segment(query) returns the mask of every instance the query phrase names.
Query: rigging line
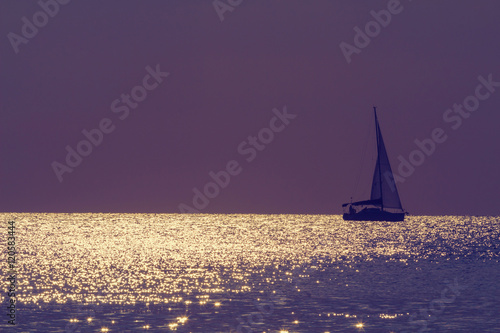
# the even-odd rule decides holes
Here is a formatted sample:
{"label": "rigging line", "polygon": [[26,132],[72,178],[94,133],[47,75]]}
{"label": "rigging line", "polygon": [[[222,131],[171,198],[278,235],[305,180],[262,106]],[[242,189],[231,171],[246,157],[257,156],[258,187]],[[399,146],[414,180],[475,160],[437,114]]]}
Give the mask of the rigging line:
{"label": "rigging line", "polygon": [[359,164],[359,168],[358,170],[356,184],[354,190],[354,191],[351,196],[351,197],[355,197],[355,196],[358,192],[362,169],[365,164],[365,161],[367,157],[367,149],[368,143],[370,140],[371,136],[373,132],[373,125],[372,127],[370,122],[366,122],[367,126],[364,126],[368,129],[362,132],[367,133],[369,134],[365,136],[365,141],[362,154],[361,163]]}
{"label": "rigging line", "polygon": [[381,209],[383,212],[383,206],[384,208],[383,201],[382,180],[381,173],[380,149],[381,139],[380,127],[379,125],[377,116],[376,111],[376,107],[374,107],[375,120],[377,133],[377,157],[379,182],[380,193],[381,203]]}

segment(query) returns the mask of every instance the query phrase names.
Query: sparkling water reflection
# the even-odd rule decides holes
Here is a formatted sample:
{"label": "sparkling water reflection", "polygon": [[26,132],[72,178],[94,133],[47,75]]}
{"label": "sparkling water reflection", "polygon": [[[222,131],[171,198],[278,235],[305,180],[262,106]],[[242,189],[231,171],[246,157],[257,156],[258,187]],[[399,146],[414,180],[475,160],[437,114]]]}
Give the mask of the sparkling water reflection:
{"label": "sparkling water reflection", "polygon": [[[3,221],[16,220],[18,287],[18,329],[45,332],[108,331],[112,332],[159,331],[202,332],[370,332],[416,332],[425,328],[436,331],[465,332],[487,332],[500,329],[499,283],[500,217],[410,217],[403,223],[368,222],[345,222],[338,216],[312,215],[70,214],[1,214]],[[2,319],[0,330],[8,328],[7,319]],[[8,233],[3,232],[0,237],[4,245]],[[2,304],[6,304],[6,293],[1,293]],[[2,261],[6,263],[6,253],[2,251]]]}

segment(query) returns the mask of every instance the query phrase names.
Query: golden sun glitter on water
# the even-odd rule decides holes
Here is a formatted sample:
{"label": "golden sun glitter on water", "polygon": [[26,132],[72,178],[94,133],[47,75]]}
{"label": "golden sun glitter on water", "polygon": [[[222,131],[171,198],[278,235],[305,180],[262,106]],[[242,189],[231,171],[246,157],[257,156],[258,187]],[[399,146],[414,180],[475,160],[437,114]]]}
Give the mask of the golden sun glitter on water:
{"label": "golden sun glitter on water", "polygon": [[[183,306],[187,311],[195,307],[214,313],[228,313],[242,297],[250,297],[254,303],[263,302],[264,297],[271,297],[273,309],[286,306],[291,298],[313,299],[317,319],[326,322],[343,318],[351,327],[362,329],[370,323],[356,311],[358,306],[369,309],[374,307],[350,302],[382,289],[384,297],[398,297],[417,285],[419,281],[405,283],[424,271],[434,271],[434,264],[450,270],[444,279],[453,279],[466,260],[475,260],[479,265],[483,262],[498,262],[498,217],[410,217],[403,223],[367,222],[349,223],[337,216],[317,215],[221,215],[153,214],[1,214],[2,218],[16,220],[18,275],[18,302],[35,305],[66,303],[127,306],[163,304],[167,307]],[[386,310],[382,307],[370,316],[382,320],[397,320],[408,315],[410,311],[397,311],[397,307]],[[308,325],[308,320],[295,314],[283,319],[287,330],[294,331]],[[189,314],[178,314],[165,324],[171,329],[191,323]],[[441,293],[440,280],[425,291],[432,295]],[[91,325],[94,318],[66,318],[82,324],[85,320]],[[327,304],[347,303],[338,309]],[[145,322],[142,326],[145,330],[150,323]],[[103,332],[110,327],[102,326]]]}

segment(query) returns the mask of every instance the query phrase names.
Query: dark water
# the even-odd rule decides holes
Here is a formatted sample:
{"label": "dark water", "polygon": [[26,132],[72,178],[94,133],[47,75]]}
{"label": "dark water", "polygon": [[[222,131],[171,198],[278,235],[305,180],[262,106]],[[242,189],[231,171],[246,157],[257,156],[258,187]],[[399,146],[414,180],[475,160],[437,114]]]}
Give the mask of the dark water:
{"label": "dark water", "polygon": [[[170,332],[500,332],[500,217],[410,217],[403,223],[367,222],[345,222],[338,216],[314,215],[186,215],[130,214],[1,214],[6,231],[7,221],[14,220],[16,228],[17,309],[15,329],[8,324],[6,290],[0,295],[3,310],[0,331],[39,332]],[[0,234],[1,244],[6,244],[7,231]],[[2,250],[2,262],[6,264],[7,254]],[[6,265],[2,264],[2,276],[6,276]]]}

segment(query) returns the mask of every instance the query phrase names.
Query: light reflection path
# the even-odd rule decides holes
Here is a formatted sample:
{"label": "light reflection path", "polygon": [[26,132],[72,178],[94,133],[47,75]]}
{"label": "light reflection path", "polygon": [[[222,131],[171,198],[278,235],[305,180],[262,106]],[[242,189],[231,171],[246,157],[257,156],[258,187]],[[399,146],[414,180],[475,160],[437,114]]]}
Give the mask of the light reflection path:
{"label": "light reflection path", "polygon": [[[313,316],[328,318],[356,318],[356,311],[387,320],[408,316],[412,304],[424,299],[419,306],[439,296],[442,291],[445,278],[461,277],[465,284],[478,275],[464,275],[470,263],[498,268],[500,219],[488,217],[410,217],[405,223],[363,222],[345,222],[338,216],[313,215],[103,214],[0,214],[3,220],[14,219],[16,223],[18,282],[18,302],[41,307],[45,304],[87,304],[116,306],[155,305],[182,307],[186,310],[168,324],[170,328],[189,323],[186,314],[190,306],[198,306],[200,311],[222,311],[229,300],[235,304],[251,297],[254,303],[262,294],[271,295],[277,291],[282,295],[273,301],[276,308],[290,306],[297,298],[306,299],[316,311]],[[405,309],[388,305],[402,296],[409,297]],[[308,325],[303,321],[292,316],[286,320],[292,326]],[[242,305],[242,319],[256,308]],[[424,272],[432,274],[432,283],[421,277]],[[6,239],[6,232],[0,235],[3,245]],[[7,295],[2,292],[0,298],[4,303]],[[271,316],[284,315],[275,310]],[[6,256],[2,251],[2,261],[6,263]],[[485,272],[485,284],[489,281]]]}

